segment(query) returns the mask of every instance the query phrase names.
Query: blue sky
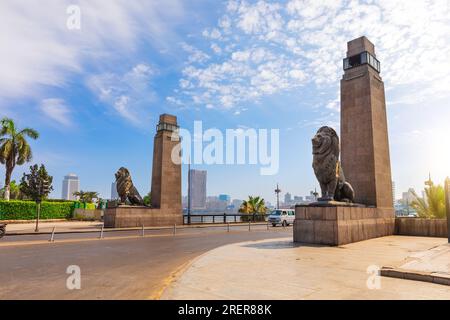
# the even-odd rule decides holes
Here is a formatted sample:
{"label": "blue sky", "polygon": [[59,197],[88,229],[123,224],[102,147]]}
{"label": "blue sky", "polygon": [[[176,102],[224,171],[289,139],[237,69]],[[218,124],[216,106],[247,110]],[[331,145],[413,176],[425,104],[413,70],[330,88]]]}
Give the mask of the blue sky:
{"label": "blue sky", "polygon": [[[204,129],[253,128],[280,129],[280,170],[276,176],[260,176],[259,166],[217,165],[196,167],[208,170],[208,195],[224,193],[241,199],[250,194],[259,194],[274,203],[274,187],[278,181],[282,190],[303,196],[317,185],[311,166],[310,139],[321,125],[331,125],[339,129],[339,84],[347,41],[365,34],[375,44],[386,88],[393,179],[397,186],[397,195],[411,187],[421,189],[429,171],[438,183],[450,174],[450,152],[447,140],[450,135],[450,91],[450,14],[448,1],[301,1],[192,1],[170,0],[158,1],[42,0],[37,7],[24,0],[5,0],[0,3],[0,115],[14,118],[21,127],[30,126],[42,133],[40,139],[32,144],[34,155],[33,163],[45,163],[54,180],[54,197],[60,197],[62,176],[74,171],[81,179],[81,189],[98,191],[108,198],[115,171],[121,166],[128,166],[141,193],[149,192],[150,185],[153,137],[159,113],[176,114],[182,127],[192,129],[194,121],[202,119]],[[81,10],[81,30],[67,29],[68,5],[77,5]],[[14,178],[19,179],[27,166],[15,169]]]}

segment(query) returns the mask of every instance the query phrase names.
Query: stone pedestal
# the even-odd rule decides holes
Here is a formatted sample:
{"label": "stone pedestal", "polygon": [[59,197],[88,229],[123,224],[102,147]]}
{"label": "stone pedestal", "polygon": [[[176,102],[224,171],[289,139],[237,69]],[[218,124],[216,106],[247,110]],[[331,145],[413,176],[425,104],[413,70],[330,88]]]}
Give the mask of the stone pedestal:
{"label": "stone pedestal", "polygon": [[353,205],[331,205],[310,206],[302,205],[296,206],[296,218],[294,224],[294,242],[337,246],[379,237],[393,235],[395,230],[395,217],[393,208],[386,209]]}
{"label": "stone pedestal", "polygon": [[119,228],[142,227],[142,225],[148,227],[169,226],[173,226],[174,224],[181,225],[183,224],[183,216],[180,210],[167,209],[163,210],[156,208],[139,207],[127,206],[119,206],[114,208],[106,208],[104,215],[104,224],[106,228]]}

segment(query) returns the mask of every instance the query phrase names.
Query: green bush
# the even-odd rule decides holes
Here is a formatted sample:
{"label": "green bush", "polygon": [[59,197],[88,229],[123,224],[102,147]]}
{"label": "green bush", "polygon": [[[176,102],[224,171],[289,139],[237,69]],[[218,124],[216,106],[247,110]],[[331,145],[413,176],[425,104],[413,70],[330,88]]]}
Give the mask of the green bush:
{"label": "green bush", "polygon": [[77,209],[94,210],[96,209],[96,205],[94,203],[78,202],[78,201],[74,203],[74,207]]}
{"label": "green bush", "polygon": [[[31,220],[36,219],[36,203],[31,201],[17,201],[13,200],[9,201],[4,201],[0,200],[0,220]],[[74,208],[74,202],[50,202],[44,201],[41,205],[40,219],[67,219],[72,217]]]}

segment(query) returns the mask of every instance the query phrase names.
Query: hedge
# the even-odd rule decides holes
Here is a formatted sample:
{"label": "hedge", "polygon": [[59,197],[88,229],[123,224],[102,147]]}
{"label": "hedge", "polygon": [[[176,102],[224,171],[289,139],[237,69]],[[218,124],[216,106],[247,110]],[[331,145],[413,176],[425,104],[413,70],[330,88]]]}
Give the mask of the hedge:
{"label": "hedge", "polygon": [[[0,201],[0,220],[32,220],[36,219],[36,203],[32,201],[21,201],[17,200],[5,201]],[[72,217],[74,208],[74,202],[48,202],[44,201],[41,205],[40,219],[67,219]]]}

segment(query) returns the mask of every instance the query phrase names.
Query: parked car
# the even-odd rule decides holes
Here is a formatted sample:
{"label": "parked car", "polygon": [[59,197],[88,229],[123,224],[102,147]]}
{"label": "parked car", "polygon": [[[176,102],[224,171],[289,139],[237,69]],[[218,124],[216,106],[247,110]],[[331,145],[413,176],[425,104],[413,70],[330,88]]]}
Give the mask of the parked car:
{"label": "parked car", "polygon": [[282,225],[284,227],[288,226],[294,223],[295,217],[295,211],[292,209],[279,209],[272,211],[268,218],[268,222],[272,224],[274,227],[278,225]]}
{"label": "parked car", "polygon": [[6,224],[0,224],[0,240],[6,233]]}

